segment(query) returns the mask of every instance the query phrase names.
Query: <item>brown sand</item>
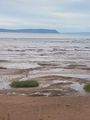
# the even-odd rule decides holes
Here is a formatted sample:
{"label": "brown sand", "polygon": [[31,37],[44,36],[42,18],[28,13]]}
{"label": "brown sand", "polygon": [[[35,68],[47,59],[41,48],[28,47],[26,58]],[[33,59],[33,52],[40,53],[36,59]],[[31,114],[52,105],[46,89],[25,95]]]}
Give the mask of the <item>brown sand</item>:
{"label": "brown sand", "polygon": [[83,97],[77,96],[71,96],[73,97],[68,96],[52,97],[36,97],[18,96],[0,96],[0,118],[2,118],[1,120],[4,118],[6,119],[4,120],[90,120],[90,96],[81,96]]}

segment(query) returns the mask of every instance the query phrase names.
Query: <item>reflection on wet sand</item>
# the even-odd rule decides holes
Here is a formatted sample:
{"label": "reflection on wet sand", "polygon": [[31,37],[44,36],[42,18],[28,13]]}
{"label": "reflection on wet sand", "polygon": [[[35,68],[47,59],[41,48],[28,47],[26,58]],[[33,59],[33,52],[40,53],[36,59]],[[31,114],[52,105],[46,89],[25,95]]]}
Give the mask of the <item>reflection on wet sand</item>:
{"label": "reflection on wet sand", "polygon": [[[61,38],[52,38],[54,39],[48,38],[34,38],[25,38],[21,39],[17,38],[15,39],[11,38],[9,39],[3,38],[3,42],[1,37],[0,39],[0,87],[0,94],[16,94],[41,95],[50,96],[57,95],[61,95],[82,94],[86,94],[84,90],[83,89],[83,85],[90,82],[90,39],[84,38],[83,39],[78,37],[79,38],[70,37],[68,38],[65,37]],[[16,80],[31,80],[33,79],[37,80],[40,84],[38,88],[22,89],[11,89],[9,85],[11,81]],[[9,42],[8,43],[8,44],[5,43]]]}

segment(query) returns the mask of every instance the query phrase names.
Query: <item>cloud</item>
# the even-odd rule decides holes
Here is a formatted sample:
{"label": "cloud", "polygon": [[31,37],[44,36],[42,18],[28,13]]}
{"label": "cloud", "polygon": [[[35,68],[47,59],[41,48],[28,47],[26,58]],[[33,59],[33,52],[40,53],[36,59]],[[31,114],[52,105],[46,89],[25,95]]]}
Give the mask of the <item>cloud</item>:
{"label": "cloud", "polygon": [[53,12],[52,15],[58,17],[67,19],[71,19],[80,18],[84,18],[89,16],[89,14],[81,13],[69,12]]}
{"label": "cloud", "polygon": [[53,28],[57,29],[61,31],[74,31],[78,29],[79,30],[84,30],[84,28],[87,28],[88,31],[90,31],[89,23],[90,19],[90,0],[4,0],[0,1],[0,27],[15,28]]}
{"label": "cloud", "polygon": [[20,22],[20,21],[17,20],[13,18],[4,17],[0,17],[0,25],[4,26],[2,25],[7,26],[13,26]]}

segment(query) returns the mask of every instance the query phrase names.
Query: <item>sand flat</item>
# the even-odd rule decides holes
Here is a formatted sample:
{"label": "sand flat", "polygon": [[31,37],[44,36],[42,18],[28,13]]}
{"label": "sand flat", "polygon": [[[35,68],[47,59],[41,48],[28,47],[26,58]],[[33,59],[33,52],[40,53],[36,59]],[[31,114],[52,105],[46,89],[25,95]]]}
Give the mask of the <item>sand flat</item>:
{"label": "sand flat", "polygon": [[37,97],[13,96],[0,96],[0,117],[4,118],[10,118],[10,120],[90,120],[90,96],[73,96],[65,97],[67,96],[61,97]]}

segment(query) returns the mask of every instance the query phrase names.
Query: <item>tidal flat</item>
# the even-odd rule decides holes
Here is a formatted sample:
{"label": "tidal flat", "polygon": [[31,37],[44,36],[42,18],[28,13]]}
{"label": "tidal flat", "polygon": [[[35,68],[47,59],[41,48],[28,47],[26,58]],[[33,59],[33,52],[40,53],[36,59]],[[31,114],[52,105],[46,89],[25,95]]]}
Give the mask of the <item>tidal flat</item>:
{"label": "tidal flat", "polygon": [[[50,34],[51,35],[45,34],[35,34],[37,35],[31,34],[13,34],[15,33],[10,34],[6,33],[1,33],[4,35],[1,35],[0,40],[0,95],[5,95],[3,94],[10,95],[19,95],[40,96],[52,96],[73,95],[84,95],[89,94],[84,91],[83,87],[86,83],[90,83],[90,37],[88,36],[73,36],[67,35],[69,36],[57,34],[54,35]],[[10,87],[10,83],[15,80],[35,80],[39,82],[39,86],[35,88],[12,88]]]}

